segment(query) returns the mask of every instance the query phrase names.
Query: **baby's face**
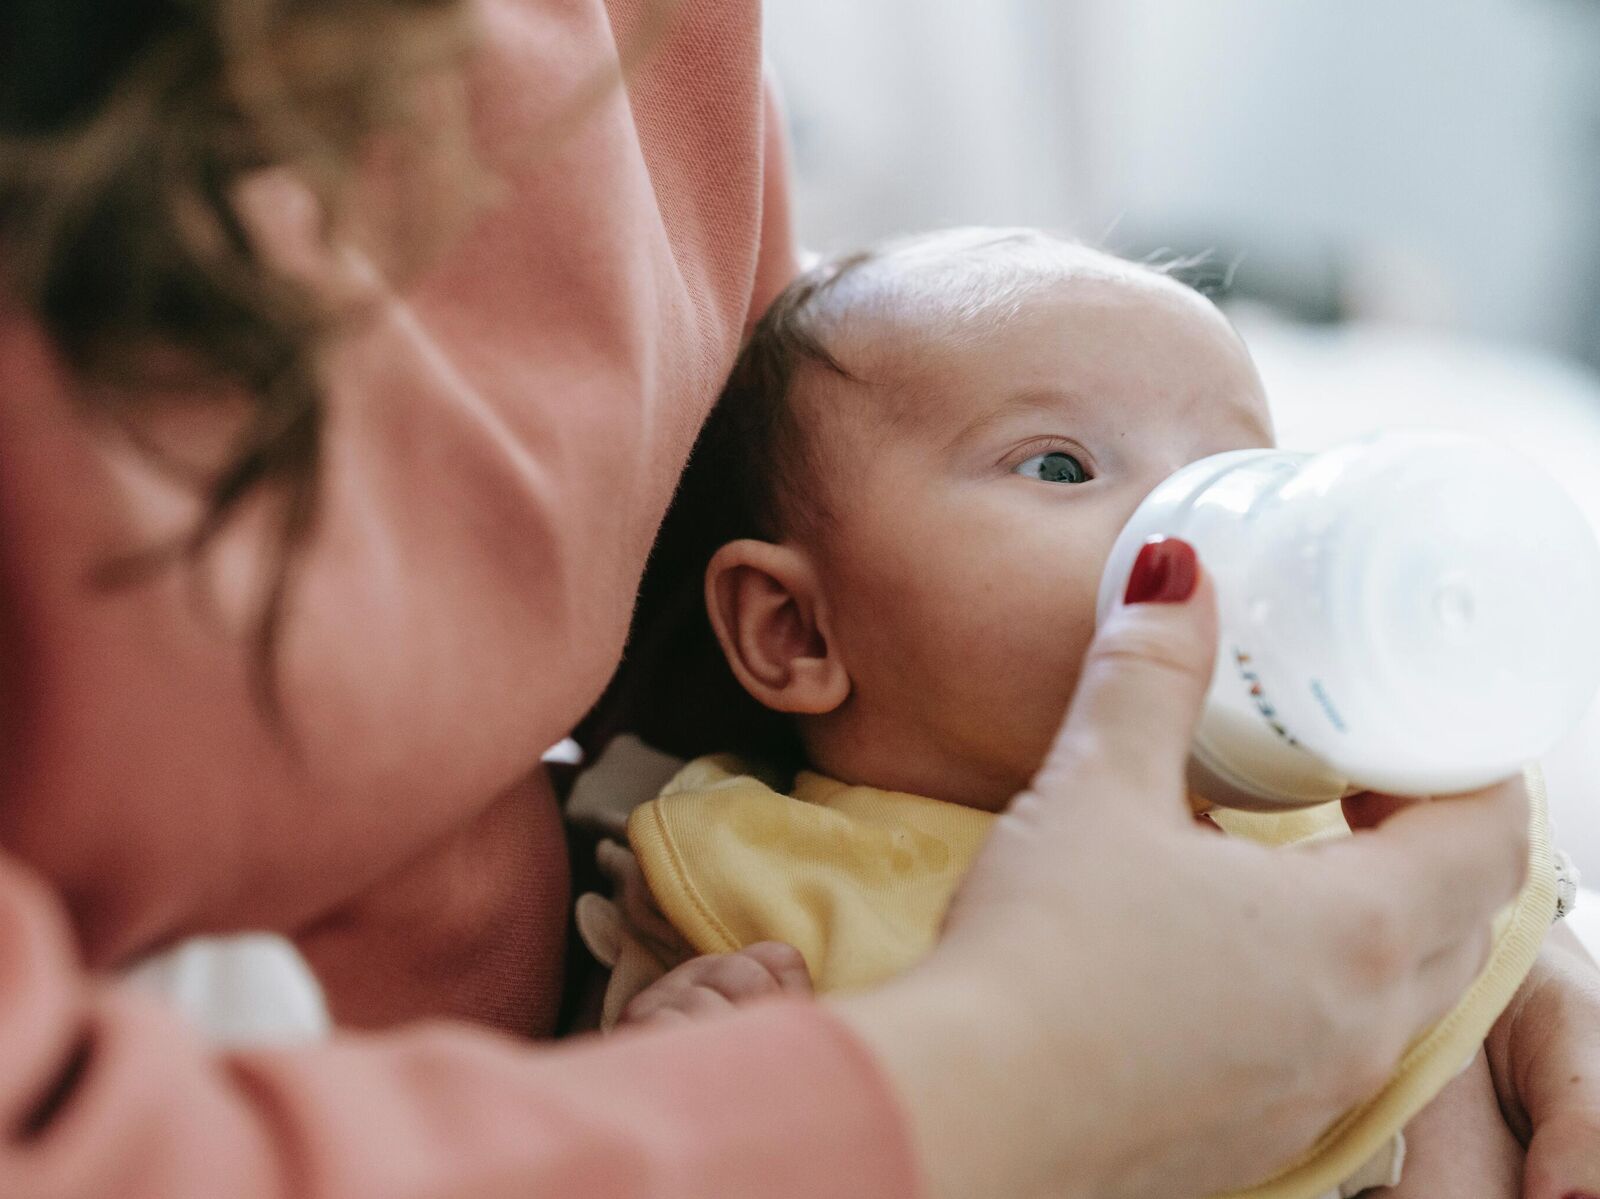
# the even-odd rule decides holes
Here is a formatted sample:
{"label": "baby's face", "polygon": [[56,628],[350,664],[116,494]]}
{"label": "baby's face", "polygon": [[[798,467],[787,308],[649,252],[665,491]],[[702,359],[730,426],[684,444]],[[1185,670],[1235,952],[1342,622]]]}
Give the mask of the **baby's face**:
{"label": "baby's face", "polygon": [[1220,451],[1270,446],[1273,434],[1261,384],[1243,345],[1212,304],[1185,288],[1144,269],[1108,263],[1078,277],[1039,285],[1004,322],[950,337],[903,317],[870,317],[836,340],[842,362],[861,365],[867,384],[810,383],[864,394],[826,398],[825,489],[833,519],[811,547],[831,615],[833,641],[851,677],[851,695],[839,709],[804,726],[814,765],[835,777],[996,809],[1027,784],[1049,747],[1075,686],[1094,627],[1097,583],[1115,537],[1138,504],[1159,481],[1186,463]]}

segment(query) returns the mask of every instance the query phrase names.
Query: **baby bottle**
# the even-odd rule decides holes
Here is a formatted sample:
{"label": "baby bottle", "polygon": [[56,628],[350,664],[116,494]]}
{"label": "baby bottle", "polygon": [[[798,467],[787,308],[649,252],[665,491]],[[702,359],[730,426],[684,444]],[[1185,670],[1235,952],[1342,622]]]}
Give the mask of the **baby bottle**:
{"label": "baby bottle", "polygon": [[1571,731],[1600,685],[1600,545],[1580,509],[1541,469],[1485,440],[1445,432],[1375,434],[1315,455],[1256,449],[1218,454],[1178,470],[1146,498],[1117,539],[1101,582],[1098,609],[1102,621],[1120,601],[1137,552],[1151,535],[1177,535],[1194,545],[1216,584],[1220,622],[1219,656],[1190,757],[1190,784],[1197,793],[1224,806],[1258,809],[1308,806],[1363,789],[1421,796],[1473,789],[1514,773]]}

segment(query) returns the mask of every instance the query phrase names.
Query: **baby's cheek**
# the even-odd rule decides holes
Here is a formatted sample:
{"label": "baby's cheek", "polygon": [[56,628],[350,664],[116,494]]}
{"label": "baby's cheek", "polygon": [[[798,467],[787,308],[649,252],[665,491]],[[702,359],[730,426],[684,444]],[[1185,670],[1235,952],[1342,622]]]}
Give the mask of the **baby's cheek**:
{"label": "baby's cheek", "polygon": [[1097,570],[1077,568],[1095,555],[1075,529],[994,516],[980,508],[959,506],[937,511],[938,519],[918,519],[915,528],[896,528],[886,520],[852,543],[847,583],[838,614],[848,625],[853,674],[863,683],[875,678],[874,692],[902,714],[917,713],[919,725],[943,730],[948,745],[967,757],[982,756],[991,768],[1030,777],[1052,742],[1074,688],[1093,631]]}
{"label": "baby's cheek", "polygon": [[1053,742],[1078,681],[1085,652],[1094,632],[1093,610],[1076,596],[1042,588],[997,588],[985,602],[972,602],[961,614],[962,627],[949,640],[962,646],[957,667],[965,703],[964,722],[971,737],[992,747],[1010,769],[1030,778]]}

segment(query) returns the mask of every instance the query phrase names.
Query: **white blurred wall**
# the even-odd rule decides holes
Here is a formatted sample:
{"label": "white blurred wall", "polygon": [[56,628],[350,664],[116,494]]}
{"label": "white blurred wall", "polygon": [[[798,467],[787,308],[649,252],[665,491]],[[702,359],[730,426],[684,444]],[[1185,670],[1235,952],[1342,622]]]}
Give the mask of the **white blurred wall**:
{"label": "white blurred wall", "polygon": [[955,222],[1036,223],[1122,244],[1217,242],[1262,264],[1337,263],[1365,312],[1600,357],[1600,69],[1600,5],[1586,0],[905,0],[768,0],[769,49],[789,92],[796,133],[802,232],[815,245],[833,249],[896,231]]}
{"label": "white blurred wall", "polygon": [[1062,226],[1069,223],[1085,155],[1076,143],[1077,75],[1067,67],[1083,36],[1077,28],[1086,13],[1074,4],[1037,0],[767,0],[767,45],[786,92],[798,166],[797,197],[802,236],[813,246],[838,250],[889,234],[960,222]]}
{"label": "white blurred wall", "polygon": [[1595,59],[1595,6],[1550,0],[1212,0],[1119,0],[1093,4],[1092,52],[1084,56],[1095,110],[1090,157],[1096,220],[1116,208],[1139,230],[1223,234],[1249,254],[1293,253],[1296,246],[1317,245],[1345,256],[1368,305],[1389,314],[1503,338],[1571,349],[1584,324],[1573,319],[1587,295],[1596,240]]}

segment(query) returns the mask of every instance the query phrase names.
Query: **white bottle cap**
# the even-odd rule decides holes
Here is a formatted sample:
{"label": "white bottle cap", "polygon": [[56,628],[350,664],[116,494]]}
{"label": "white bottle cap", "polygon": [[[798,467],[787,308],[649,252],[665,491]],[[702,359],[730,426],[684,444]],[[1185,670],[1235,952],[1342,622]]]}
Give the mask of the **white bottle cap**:
{"label": "white bottle cap", "polygon": [[1242,805],[1319,803],[1350,787],[1420,794],[1467,790],[1507,776],[1545,751],[1576,724],[1600,685],[1600,548],[1584,515],[1548,476],[1523,458],[1484,440],[1446,433],[1385,433],[1313,457],[1264,450],[1221,455],[1185,468],[1151,493],[1117,541],[1102,584],[1101,615],[1117,602],[1139,545],[1154,533],[1180,536],[1194,543],[1218,588],[1222,643],[1207,709],[1196,741],[1196,782],[1217,801]]}

